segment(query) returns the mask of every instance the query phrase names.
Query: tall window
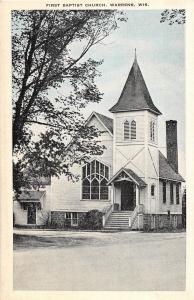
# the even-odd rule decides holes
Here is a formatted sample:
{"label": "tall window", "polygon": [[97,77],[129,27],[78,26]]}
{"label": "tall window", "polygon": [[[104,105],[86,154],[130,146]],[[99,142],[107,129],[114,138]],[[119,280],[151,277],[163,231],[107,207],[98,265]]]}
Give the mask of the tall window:
{"label": "tall window", "polygon": [[163,181],[163,203],[166,203],[166,183],[167,182]]}
{"label": "tall window", "polygon": [[153,183],[151,186],[151,196],[154,196],[155,194],[155,185]]}
{"label": "tall window", "polygon": [[180,186],[178,182],[176,185],[176,204],[180,204],[180,199],[179,190],[179,186]]}
{"label": "tall window", "polygon": [[132,140],[136,139],[136,122],[133,120],[131,123],[131,138]]}
{"label": "tall window", "polygon": [[174,194],[173,187],[173,183],[170,183],[170,204],[174,204]]}
{"label": "tall window", "polygon": [[85,165],[82,170],[82,198],[85,199],[92,199],[107,200],[108,198],[108,188],[107,184],[109,177],[109,168],[105,165],[96,160],[93,160],[92,162]]}
{"label": "tall window", "polygon": [[156,122],[152,121],[150,123],[150,139],[151,141],[155,141],[155,123]]}
{"label": "tall window", "polygon": [[130,130],[129,126],[130,128],[129,122],[126,120],[124,123],[124,140],[128,140],[129,138]]}

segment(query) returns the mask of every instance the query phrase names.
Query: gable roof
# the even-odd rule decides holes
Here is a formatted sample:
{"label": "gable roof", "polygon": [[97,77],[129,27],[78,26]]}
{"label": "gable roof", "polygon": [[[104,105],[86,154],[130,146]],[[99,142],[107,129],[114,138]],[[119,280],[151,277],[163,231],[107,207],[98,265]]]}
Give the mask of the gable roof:
{"label": "gable roof", "polygon": [[108,130],[113,134],[113,119],[101,114],[96,112],[96,114]]}
{"label": "gable roof", "polygon": [[96,112],[92,112],[92,113],[87,120],[87,124],[90,121],[93,116],[95,116],[100,122],[109,132],[112,136],[113,134],[113,119],[101,114]]}
{"label": "gable roof", "polygon": [[167,160],[165,156],[159,151],[159,178],[161,179],[165,179],[175,181],[180,181],[184,182],[185,181],[181,175],[180,174],[175,172],[170,165]]}
{"label": "gable roof", "polygon": [[130,169],[122,168],[109,180],[108,185],[114,181],[122,172],[126,172],[124,173],[129,176],[132,180],[133,181],[141,188],[142,188],[146,187],[147,184],[133,171]]}
{"label": "gable roof", "polygon": [[22,191],[22,192],[19,197],[19,200],[22,201],[39,201],[45,193],[45,191]]}
{"label": "gable roof", "polygon": [[125,112],[141,110],[147,110],[151,111],[155,114],[157,114],[158,115],[162,113],[157,109],[152,100],[148,90],[142,74],[138,64],[137,61],[136,56],[135,59],[127,79],[119,99],[117,103],[109,110],[114,113],[119,112]]}

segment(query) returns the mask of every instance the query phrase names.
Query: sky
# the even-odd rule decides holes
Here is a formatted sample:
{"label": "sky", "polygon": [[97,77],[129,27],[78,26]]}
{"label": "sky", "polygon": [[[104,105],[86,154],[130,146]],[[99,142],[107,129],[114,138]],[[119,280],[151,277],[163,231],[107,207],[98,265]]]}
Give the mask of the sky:
{"label": "sky", "polygon": [[98,104],[89,104],[85,110],[84,115],[89,116],[92,111],[94,111],[113,117],[109,110],[118,100],[134,60],[135,47],[137,50],[137,59],[145,81],[153,101],[157,108],[162,112],[162,116],[159,116],[159,126],[158,130],[159,140],[159,149],[166,155],[166,135],[165,137],[166,128],[165,121],[170,119],[177,120],[178,128],[179,166],[179,172],[185,177],[185,46],[184,25],[170,25],[167,23],[160,23],[160,16],[162,11],[159,10],[125,11],[128,18],[127,22],[119,23],[119,28],[101,43],[92,48],[87,55],[92,58],[97,59],[104,59],[104,63],[99,69],[103,75],[97,79],[98,88],[104,93],[102,101]]}

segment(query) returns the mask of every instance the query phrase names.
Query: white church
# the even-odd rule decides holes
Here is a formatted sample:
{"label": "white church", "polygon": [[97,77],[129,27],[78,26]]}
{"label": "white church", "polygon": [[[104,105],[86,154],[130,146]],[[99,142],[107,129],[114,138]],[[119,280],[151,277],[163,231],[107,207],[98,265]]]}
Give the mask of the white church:
{"label": "white church", "polygon": [[178,171],[177,124],[175,120],[166,121],[166,136],[167,158],[158,149],[158,118],[162,114],[154,104],[152,100],[138,64],[136,56],[123,89],[117,103],[111,108],[112,118],[93,112],[87,120],[87,124],[95,126],[101,131],[101,142],[106,148],[101,156],[92,157],[86,165],[74,167],[75,174],[80,174],[80,180],[76,182],[69,181],[65,176],[60,178],[51,178],[50,184],[45,184],[44,188],[38,191],[22,192],[19,201],[14,201],[14,210],[15,224],[22,226],[42,225],[44,221],[44,212],[48,214],[51,221],[56,223],[62,220],[69,220],[72,227],[79,227],[79,219],[82,214],[91,210],[100,210],[103,215],[103,228],[111,230],[124,229],[128,230],[132,229],[155,228],[161,228],[170,225],[175,228],[180,227],[182,223],[182,205],[181,184],[184,180]]}

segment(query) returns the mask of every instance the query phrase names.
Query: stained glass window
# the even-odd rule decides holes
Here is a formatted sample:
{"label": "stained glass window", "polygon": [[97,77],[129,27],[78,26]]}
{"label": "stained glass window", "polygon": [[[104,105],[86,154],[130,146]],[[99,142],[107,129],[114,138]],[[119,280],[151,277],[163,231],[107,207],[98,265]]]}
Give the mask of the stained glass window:
{"label": "stained glass window", "polygon": [[[83,167],[82,172],[82,198],[85,199],[107,200],[109,196],[107,182],[108,184],[109,174],[109,167],[96,160],[94,160],[90,163]],[[87,175],[86,172],[86,167],[87,166]]]}

